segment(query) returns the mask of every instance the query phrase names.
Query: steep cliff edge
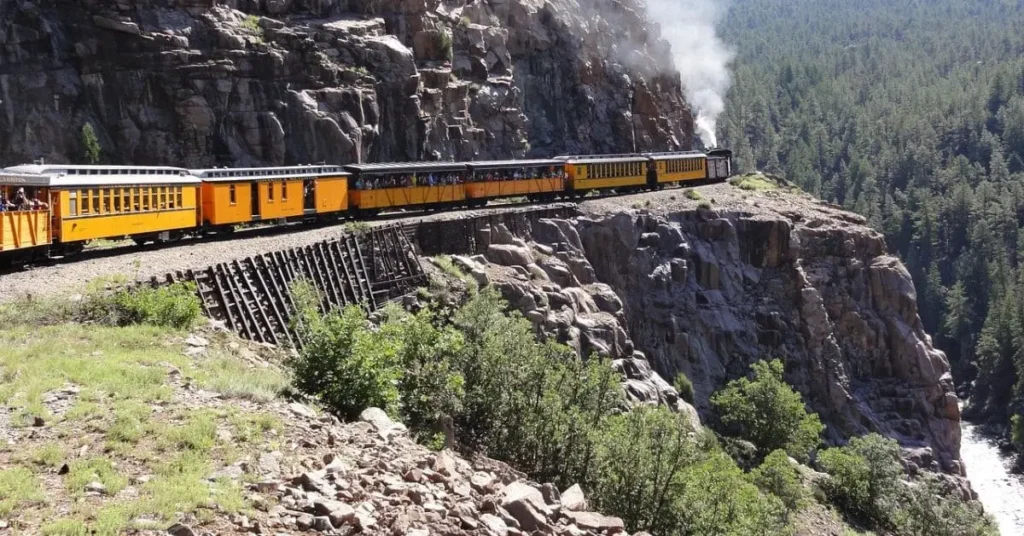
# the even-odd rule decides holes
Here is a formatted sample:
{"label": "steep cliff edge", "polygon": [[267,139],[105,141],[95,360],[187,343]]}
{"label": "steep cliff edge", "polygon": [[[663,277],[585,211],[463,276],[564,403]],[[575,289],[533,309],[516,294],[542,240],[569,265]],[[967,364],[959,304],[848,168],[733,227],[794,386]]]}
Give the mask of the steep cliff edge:
{"label": "steep cliff edge", "polygon": [[217,3],[207,0],[153,2],[0,0],[0,162],[15,163],[43,157],[51,161],[83,161],[82,126],[93,125],[107,162],[195,166],[515,157],[572,152],[612,152],[690,147],[693,122],[671,63],[670,51],[638,0],[488,0],[477,2],[426,0],[269,0]]}
{"label": "steep cliff edge", "polygon": [[530,242],[515,243],[493,228],[484,233],[484,255],[475,261],[491,261],[487,269],[506,296],[543,330],[587,353],[594,352],[614,358],[635,401],[680,404],[665,381],[684,371],[695,385],[695,407],[707,418],[709,396],[731,379],[744,375],[757,359],[784,359],[787,381],[796,387],[828,426],[826,440],[833,443],[874,431],[901,441],[911,473],[923,468],[961,475],[959,411],[946,356],[933,347],[918,318],[915,292],[908,272],[896,258],[887,254],[882,236],[865,225],[863,218],[796,193],[777,191],[749,192],[727,184],[700,189],[704,197],[716,200],[709,210],[673,191],[583,202],[577,219],[539,219],[520,231]]}

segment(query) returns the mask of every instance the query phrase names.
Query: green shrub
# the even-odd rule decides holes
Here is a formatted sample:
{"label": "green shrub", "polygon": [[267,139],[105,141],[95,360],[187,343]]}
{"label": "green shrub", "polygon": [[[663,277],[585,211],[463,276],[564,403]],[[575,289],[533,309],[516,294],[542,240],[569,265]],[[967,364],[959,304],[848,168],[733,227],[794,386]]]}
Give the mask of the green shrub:
{"label": "green shrub", "polygon": [[626,414],[611,417],[600,438],[596,456],[596,463],[600,477],[596,478],[590,497],[592,508],[614,513],[622,518],[627,525],[635,530],[646,530],[656,534],[668,533],[680,523],[679,514],[671,501],[658,500],[677,486],[684,468],[700,461],[704,457],[703,448],[688,436],[693,430],[688,420],[663,408],[639,407]]}
{"label": "green shrub", "polygon": [[698,205],[698,208],[704,210],[710,210],[712,207],[710,202],[706,201],[700,201]]}
{"label": "green shrub", "polygon": [[444,58],[449,61],[452,61],[453,57],[453,44],[451,35],[443,29],[437,30],[437,41],[436,45],[442,52]]}
{"label": "green shrub", "polygon": [[92,281],[89,289],[74,313],[75,319],[86,322],[95,322],[117,326],[123,326],[135,324],[146,324],[177,329],[187,329],[194,325],[202,313],[202,307],[196,292],[195,283],[184,282],[158,287],[142,286],[135,288],[107,289],[125,284],[118,279]]}
{"label": "green shrub", "polygon": [[99,142],[94,129],[90,123],[83,124],[81,132],[81,140],[83,148],[83,156],[86,163],[92,165],[100,163],[102,152]]}
{"label": "green shrub", "polygon": [[949,495],[951,490],[945,488],[936,477],[929,476],[922,481],[907,488],[900,501],[901,506],[896,515],[895,525],[897,534],[928,536],[998,536],[999,532],[993,520],[984,514],[977,502],[967,503]]}
{"label": "green shrub", "polygon": [[831,477],[822,485],[830,501],[851,518],[879,527],[887,528],[892,526],[894,512],[898,502],[899,482],[903,472],[899,457],[900,448],[896,441],[876,434],[851,439],[847,446],[827,449],[818,453],[817,465]]}
{"label": "green shrub", "polygon": [[712,397],[711,401],[724,425],[734,434],[749,440],[755,444],[763,456],[777,449],[784,449],[797,460],[806,461],[810,451],[820,443],[820,435],[824,428],[816,414],[807,412],[800,395],[783,380],[783,366],[781,361],[775,360],[770,362],[763,361],[753,364],[754,379],[742,378],[731,382]]}
{"label": "green shrub", "polygon": [[400,395],[400,413],[404,422],[416,431],[422,430],[426,437],[433,438],[440,432],[441,420],[450,418],[461,410],[464,393],[464,379],[456,367],[465,345],[462,335],[451,327],[435,325],[436,313],[427,308],[414,315],[391,313],[388,322],[401,322],[401,342],[397,357],[402,371],[397,384]]}
{"label": "green shrub", "polygon": [[695,432],[686,418],[663,407],[638,407],[626,414],[611,417],[601,430],[596,459],[596,469],[589,497],[593,508],[622,517],[629,529],[656,534],[783,534],[785,529],[784,508],[778,499],[760,491],[746,479],[743,473],[716,445],[712,434]]}
{"label": "green shrub", "polygon": [[686,190],[683,195],[688,199],[696,201],[700,201],[702,198],[702,196],[698,190],[690,188]]}
{"label": "green shrub", "polygon": [[607,362],[593,358],[585,362],[564,345],[537,342],[531,323],[517,313],[505,314],[506,304],[493,289],[485,289],[475,296],[454,315],[454,326],[464,334],[467,346],[458,366],[466,384],[463,409],[454,420],[457,437],[465,447],[508,462],[539,479],[552,481],[560,485],[569,485],[586,477],[592,457],[594,428],[620,403],[622,396],[617,377]]}
{"label": "green shrub", "polygon": [[372,331],[367,329],[366,313],[356,305],[321,316],[309,309],[300,313],[300,336],[304,343],[298,357],[292,362],[297,386],[304,391],[318,397],[325,405],[346,418],[353,419],[363,410],[369,407],[379,407],[392,414],[397,414],[398,390],[395,384],[400,375],[398,356],[399,335],[393,327]]}
{"label": "green shrub", "polygon": [[262,32],[262,29],[259,24],[260,17],[253,15],[247,15],[241,24],[242,28],[252,33],[258,34]]}
{"label": "green shrub", "polygon": [[695,399],[693,384],[686,375],[685,373],[679,372],[676,376],[673,385],[676,390],[682,399],[688,403],[693,404]]}
{"label": "green shrub", "polygon": [[454,432],[457,448],[504,461],[538,481],[550,481],[563,488],[579,482],[596,508],[624,518],[631,529],[664,534],[779,534],[785,530],[785,508],[778,498],[761,492],[719,448],[711,434],[694,432],[686,418],[663,408],[638,408],[626,414],[616,415],[624,400],[618,376],[607,362],[596,358],[583,360],[565,346],[537,340],[531,324],[517,313],[506,313],[507,304],[494,289],[486,287],[455,311],[425,309],[413,315],[390,306],[377,314],[378,326],[370,326],[364,313],[353,307],[319,318],[315,312],[316,294],[308,295],[299,323],[305,345],[293,364],[297,386],[319,398],[338,414],[350,418],[369,406],[383,407],[400,416],[421,441],[435,449],[444,445],[446,432]]}
{"label": "green shrub", "polygon": [[203,313],[194,283],[188,282],[168,285],[155,288],[147,287],[119,292],[116,296],[115,303],[119,313],[121,324],[145,324],[182,329],[189,329]]}
{"label": "green shrub", "polygon": [[769,493],[780,499],[790,513],[800,509],[805,501],[806,494],[803,488],[798,471],[791,463],[786,452],[780,449],[774,451],[766,457],[760,466],[750,473],[750,480],[765,493]]}
{"label": "green shrub", "polygon": [[676,500],[676,507],[682,514],[684,529],[673,534],[703,534],[778,536],[790,532],[785,522],[785,508],[778,498],[761,493],[757,487],[749,482],[745,474],[721,451],[713,451],[703,463],[688,467],[682,472],[683,489]]}

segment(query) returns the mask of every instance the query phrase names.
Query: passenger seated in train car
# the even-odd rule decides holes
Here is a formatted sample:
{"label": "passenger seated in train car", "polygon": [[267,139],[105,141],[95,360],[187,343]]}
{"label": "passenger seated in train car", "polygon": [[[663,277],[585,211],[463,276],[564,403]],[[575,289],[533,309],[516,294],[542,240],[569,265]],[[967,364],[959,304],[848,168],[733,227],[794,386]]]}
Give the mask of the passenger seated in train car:
{"label": "passenger seated in train car", "polygon": [[0,189],[0,211],[9,211],[15,208],[13,204],[8,200],[6,192]]}
{"label": "passenger seated in train car", "polygon": [[37,198],[35,189],[33,189],[27,194],[24,187],[19,187],[12,202],[16,210],[26,211],[31,210],[43,210],[48,208],[48,204]]}

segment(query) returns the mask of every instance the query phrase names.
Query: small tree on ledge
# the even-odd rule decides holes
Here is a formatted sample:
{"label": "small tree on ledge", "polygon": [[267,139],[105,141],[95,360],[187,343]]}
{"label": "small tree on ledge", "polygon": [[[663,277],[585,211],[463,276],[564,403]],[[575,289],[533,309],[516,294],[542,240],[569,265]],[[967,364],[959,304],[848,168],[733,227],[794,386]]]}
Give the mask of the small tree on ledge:
{"label": "small tree on ledge", "polygon": [[90,123],[86,123],[82,128],[81,135],[85,162],[92,165],[99,164],[101,157],[101,148],[94,130]]}

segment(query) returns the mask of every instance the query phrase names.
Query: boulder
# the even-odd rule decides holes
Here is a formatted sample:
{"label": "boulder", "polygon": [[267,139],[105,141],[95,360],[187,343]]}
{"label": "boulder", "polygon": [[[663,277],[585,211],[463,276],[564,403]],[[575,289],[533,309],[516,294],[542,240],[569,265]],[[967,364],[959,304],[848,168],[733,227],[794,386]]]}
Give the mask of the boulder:
{"label": "boulder", "polygon": [[587,506],[584,494],[579,484],[575,484],[560,495],[560,501],[563,511],[585,511]]}
{"label": "boulder", "polygon": [[530,252],[526,247],[509,244],[492,244],[486,249],[485,254],[486,258],[491,262],[504,266],[520,266],[524,267],[535,262]]}
{"label": "boulder", "polygon": [[612,534],[622,532],[626,529],[621,518],[608,516],[593,512],[581,512],[568,510],[563,512],[563,515],[569,519],[575,525],[586,530]]}

